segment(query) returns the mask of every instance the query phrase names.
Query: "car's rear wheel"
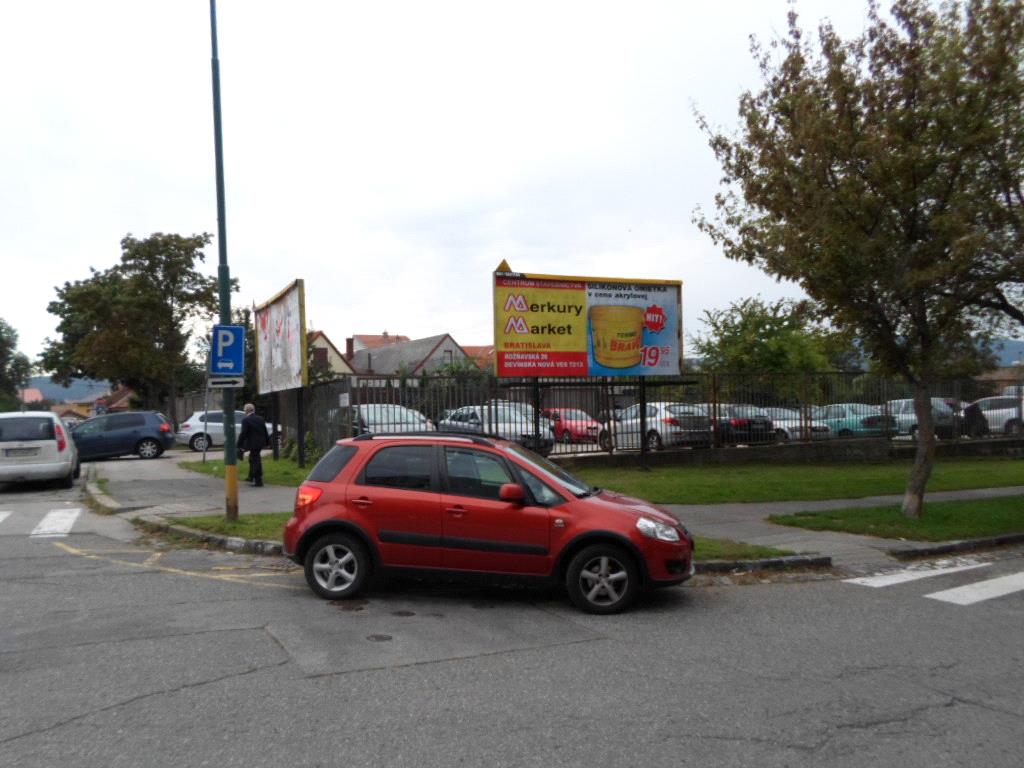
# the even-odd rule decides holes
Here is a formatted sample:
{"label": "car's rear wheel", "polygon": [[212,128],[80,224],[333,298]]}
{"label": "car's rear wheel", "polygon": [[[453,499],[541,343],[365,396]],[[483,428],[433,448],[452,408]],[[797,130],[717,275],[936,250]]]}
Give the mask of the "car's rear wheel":
{"label": "car's rear wheel", "polygon": [[1014,419],[1007,422],[1005,426],[1005,433],[1010,436],[1016,436],[1022,434],[1022,427],[1021,422]]}
{"label": "car's rear wheel", "polygon": [[189,447],[196,452],[201,452],[208,449],[211,444],[207,435],[203,434],[196,434],[189,440]]}
{"label": "car's rear wheel", "polygon": [[150,438],[147,438],[140,441],[136,448],[137,455],[144,459],[154,459],[159,457],[162,452],[162,448],[158,442]]}
{"label": "car's rear wheel", "polygon": [[606,452],[610,452],[612,448],[611,438],[610,433],[606,430],[604,430],[599,433],[598,440],[598,444],[601,450]]}
{"label": "car's rear wheel", "polygon": [[646,441],[648,451],[660,451],[663,447],[662,439],[660,435],[657,431],[652,430],[647,435]]}
{"label": "car's rear wheel", "polygon": [[572,439],[571,433],[568,429],[564,430],[561,438],[563,443],[567,445],[571,443]]}
{"label": "car's rear wheel", "polygon": [[357,595],[368,577],[371,565],[369,557],[363,544],[348,534],[330,534],[317,540],[308,550],[304,562],[306,580],[313,591],[322,598],[333,600],[346,599]]}
{"label": "car's rear wheel", "polygon": [[72,475],[72,479],[79,479],[81,472],[81,465],[80,461],[76,461]]}
{"label": "car's rear wheel", "polygon": [[640,589],[640,573],[635,561],[622,548],[612,544],[596,544],[581,551],[571,561],[566,573],[566,586],[570,598],[577,607],[585,612],[597,614],[612,614],[626,609],[635,601]]}
{"label": "car's rear wheel", "polygon": [[74,480],[76,476],[73,468],[67,476],[61,479],[61,487],[68,489],[72,488],[74,485]]}

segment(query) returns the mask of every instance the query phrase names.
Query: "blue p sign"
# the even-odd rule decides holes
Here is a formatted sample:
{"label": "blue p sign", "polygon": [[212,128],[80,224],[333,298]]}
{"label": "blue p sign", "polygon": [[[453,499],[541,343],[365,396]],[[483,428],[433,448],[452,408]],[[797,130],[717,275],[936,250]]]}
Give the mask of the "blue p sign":
{"label": "blue p sign", "polygon": [[245,330],[244,326],[215,325],[213,329],[211,354],[210,359],[210,373],[214,376],[235,376],[244,375],[244,348]]}

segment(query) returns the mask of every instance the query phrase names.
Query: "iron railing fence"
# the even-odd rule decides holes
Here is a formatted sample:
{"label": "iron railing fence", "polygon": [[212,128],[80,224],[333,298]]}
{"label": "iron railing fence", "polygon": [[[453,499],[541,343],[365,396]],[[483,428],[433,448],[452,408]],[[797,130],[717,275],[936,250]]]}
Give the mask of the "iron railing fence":
{"label": "iron railing fence", "polygon": [[[857,372],[801,374],[737,374],[703,373],[661,378],[497,378],[491,375],[355,376],[258,399],[257,408],[281,425],[285,441],[302,433],[315,452],[323,452],[338,439],[370,431],[378,433],[429,430],[488,433],[510,438],[541,452],[558,455],[629,451],[674,450],[874,437],[913,441],[916,430],[911,387],[900,381]],[[940,438],[950,440],[981,439],[1021,434],[1024,381],[1020,378],[942,380],[933,389],[933,413]]]}

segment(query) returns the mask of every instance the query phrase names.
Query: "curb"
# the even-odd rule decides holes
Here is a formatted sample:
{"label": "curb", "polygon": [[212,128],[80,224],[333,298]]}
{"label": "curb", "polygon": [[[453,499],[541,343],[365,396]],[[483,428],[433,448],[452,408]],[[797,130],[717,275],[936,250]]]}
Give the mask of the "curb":
{"label": "curb", "polygon": [[957,553],[1024,543],[1024,533],[1014,533],[991,537],[945,542],[938,544],[919,547],[899,547],[887,550],[887,554],[898,559],[908,559],[919,557]]}
{"label": "curb", "polygon": [[277,542],[262,540],[257,540],[226,536],[171,523],[164,519],[153,515],[142,515],[132,518],[132,522],[150,532],[172,533],[181,537],[202,542],[214,547],[231,551],[254,554],[283,556],[282,545]]}
{"label": "curb", "polygon": [[791,568],[829,568],[833,565],[831,556],[794,555],[788,556],[750,560],[716,560],[695,563],[695,573],[724,573],[737,571],[748,572],[763,570],[783,570]]}
{"label": "curb", "polygon": [[86,493],[95,504],[102,508],[102,511],[107,514],[114,514],[122,509],[122,505],[110,496],[104,493],[100,487],[95,483],[97,474],[96,465],[89,464],[86,474],[86,481],[85,485]]}
{"label": "curb", "polygon": [[[154,515],[141,515],[132,518],[132,522],[150,532],[172,533],[181,537],[202,542],[214,547],[237,552],[277,556],[283,556],[282,545],[277,542],[225,536],[208,532],[169,522],[165,519]],[[808,567],[818,568],[822,567],[827,568],[832,566],[832,558],[828,556],[798,555],[754,560],[719,560],[695,563],[695,573],[723,573],[739,571],[750,572],[762,570],[779,570]]]}

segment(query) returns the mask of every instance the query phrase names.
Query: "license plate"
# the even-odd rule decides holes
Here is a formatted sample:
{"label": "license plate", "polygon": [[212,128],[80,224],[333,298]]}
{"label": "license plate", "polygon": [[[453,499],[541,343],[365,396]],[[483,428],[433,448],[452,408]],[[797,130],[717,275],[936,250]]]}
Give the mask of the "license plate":
{"label": "license plate", "polygon": [[10,457],[19,457],[37,455],[38,449],[36,448],[10,448],[5,450],[5,456]]}

